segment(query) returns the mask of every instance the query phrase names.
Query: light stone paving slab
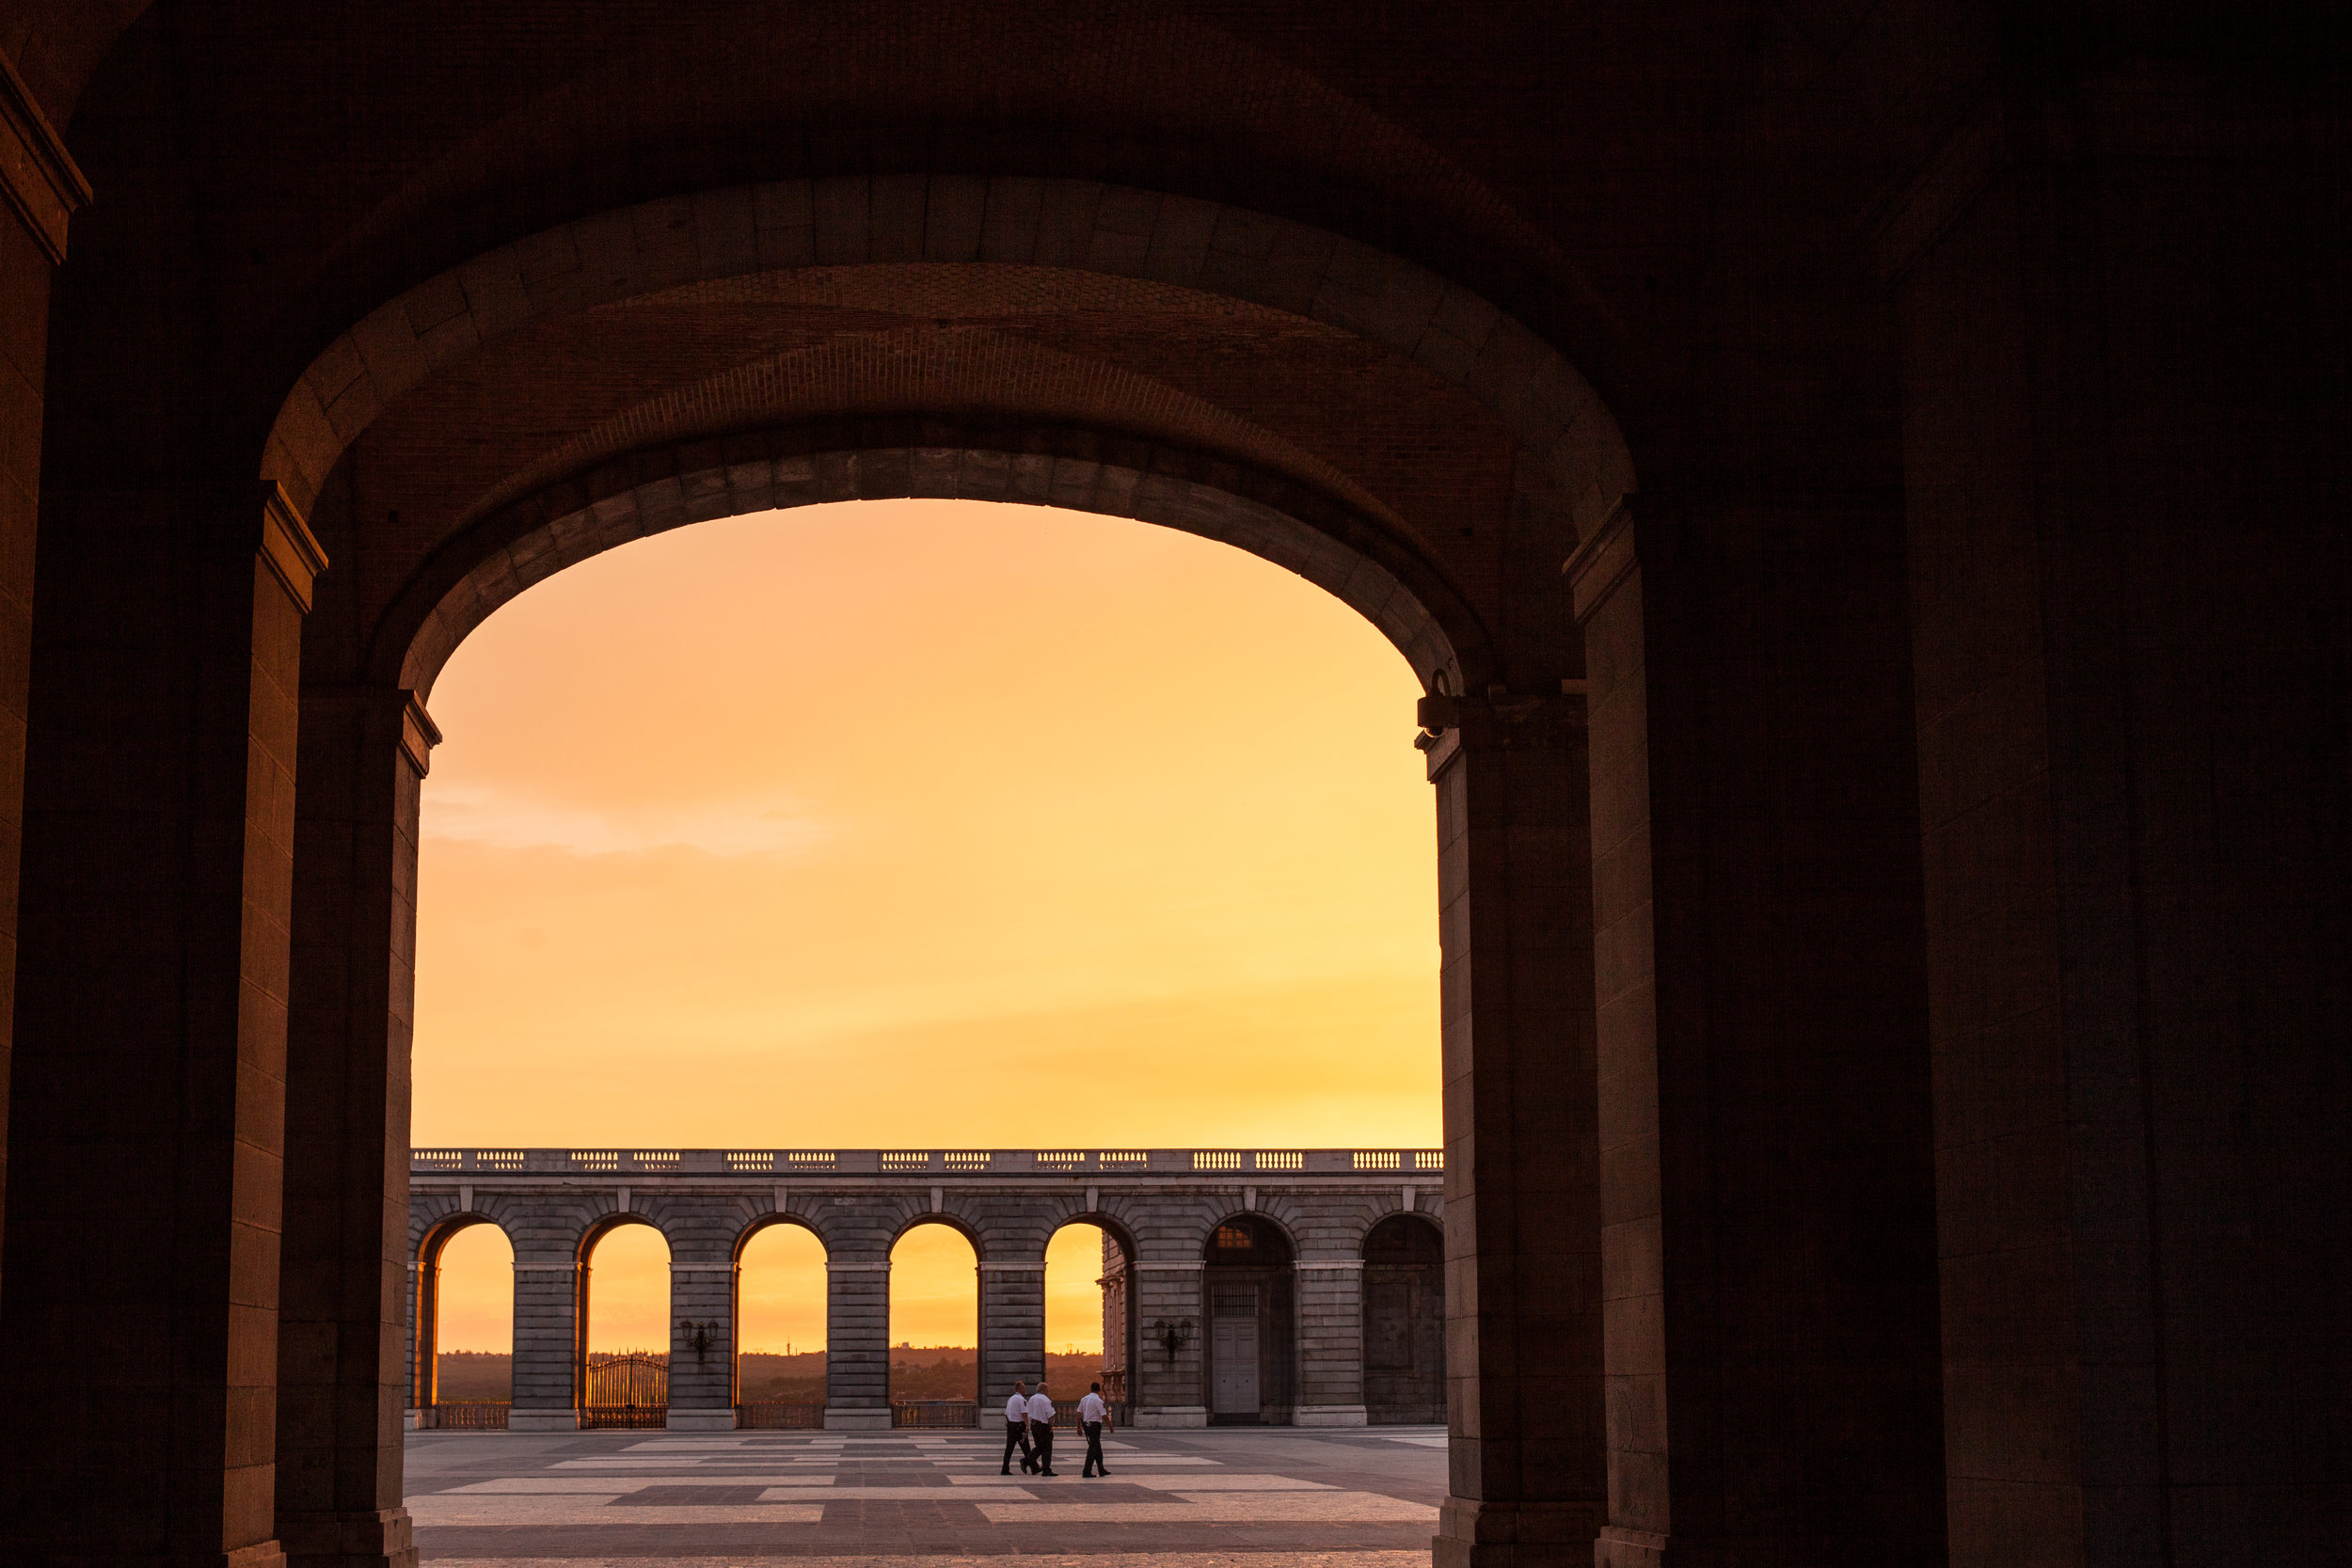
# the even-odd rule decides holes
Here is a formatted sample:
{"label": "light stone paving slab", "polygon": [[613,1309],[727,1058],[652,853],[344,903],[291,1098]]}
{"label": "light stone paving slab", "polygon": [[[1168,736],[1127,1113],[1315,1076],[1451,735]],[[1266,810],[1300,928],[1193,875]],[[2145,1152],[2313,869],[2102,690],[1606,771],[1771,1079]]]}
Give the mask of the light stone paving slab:
{"label": "light stone paving slab", "polygon": [[[1190,1469],[1217,1466],[1221,1462],[1202,1457],[1169,1455],[1131,1455],[1120,1456],[1118,1465],[1122,1471],[1129,1468]],[[952,1476],[948,1479],[954,1484],[977,1484],[1001,1479],[993,1475],[986,1477]],[[1081,1449],[1078,1462],[1083,1465],[1083,1452]],[[1062,1457],[1057,1455],[1057,1464],[1062,1463]]]}
{"label": "light stone paving slab", "polygon": [[[1429,1568],[1428,1550],[1344,1549],[1328,1551],[1251,1551],[1242,1558],[1228,1552],[1136,1552],[1117,1554],[1119,1568],[1230,1568],[1243,1560],[1256,1568]],[[436,1568],[744,1568],[749,1559],[740,1553],[712,1556],[436,1557]],[[987,1560],[973,1553],[916,1555],[792,1556],[792,1568],[957,1568]],[[1101,1552],[1077,1555],[1024,1553],[1024,1568],[1098,1568],[1106,1560]]]}
{"label": "light stone paving slab", "polygon": [[484,1497],[444,1493],[411,1497],[407,1503],[413,1522],[419,1527],[630,1525],[816,1524],[823,1518],[824,1507],[816,1503],[725,1505],[658,1505],[650,1507],[618,1507],[615,1494],[514,1497]]}
{"label": "light stone paving slab", "polygon": [[[619,1483],[631,1478],[614,1476],[509,1477],[457,1486],[434,1496],[485,1495],[615,1495]],[[796,1488],[831,1488],[835,1478],[829,1476],[773,1475],[664,1476],[643,1478],[651,1483],[667,1486],[732,1487],[761,1486],[788,1486]]]}
{"label": "light stone paving slab", "polygon": [[1004,1503],[987,1500],[976,1506],[993,1523],[1129,1524],[1405,1523],[1437,1525],[1439,1511],[1434,1506],[1366,1493],[1338,1492],[1308,1495],[1185,1494],[1181,1503]]}
{"label": "light stone paving slab", "polygon": [[1133,1483],[1158,1491],[1320,1491],[1338,1490],[1326,1482],[1262,1473],[1233,1473],[1210,1475],[1142,1476],[1135,1478]]}

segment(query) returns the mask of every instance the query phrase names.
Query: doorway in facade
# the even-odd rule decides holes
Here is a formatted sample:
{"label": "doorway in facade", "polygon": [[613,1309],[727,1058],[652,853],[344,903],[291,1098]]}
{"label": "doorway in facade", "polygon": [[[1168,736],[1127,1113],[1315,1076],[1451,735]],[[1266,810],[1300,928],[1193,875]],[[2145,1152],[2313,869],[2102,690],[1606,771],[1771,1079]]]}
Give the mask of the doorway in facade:
{"label": "doorway in facade", "polygon": [[1260,1409],[1260,1348],[1258,1331],[1258,1291],[1254,1284],[1223,1285],[1215,1291],[1213,1305],[1214,1415],[1221,1418],[1257,1420]]}
{"label": "doorway in facade", "polygon": [[1237,1215],[1220,1224],[1212,1234],[1205,1252],[1202,1298],[1206,1308],[1210,1422],[1216,1425],[1287,1424],[1293,1419],[1294,1289],[1293,1248],[1279,1227],[1257,1215]]}

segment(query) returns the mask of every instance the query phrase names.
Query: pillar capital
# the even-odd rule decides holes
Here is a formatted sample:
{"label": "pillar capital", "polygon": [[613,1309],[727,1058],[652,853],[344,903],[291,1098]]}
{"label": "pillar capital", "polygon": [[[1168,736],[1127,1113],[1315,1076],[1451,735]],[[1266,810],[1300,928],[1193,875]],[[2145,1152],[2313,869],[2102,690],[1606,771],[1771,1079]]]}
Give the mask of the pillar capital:
{"label": "pillar capital", "polygon": [[307,614],[312,606],[315,579],[329,564],[323,548],[308,527],[305,517],[282,484],[272,479],[259,482],[262,513],[259,555],[268,564],[295,603]]}
{"label": "pillar capital", "polygon": [[417,693],[405,688],[351,685],[347,686],[305,686],[300,696],[306,711],[339,709],[359,714],[377,714],[399,724],[398,744],[402,754],[420,779],[428,774],[431,750],[439,744],[443,736]]}
{"label": "pillar capital", "polygon": [[1419,700],[1416,718],[1422,728],[1413,744],[1426,754],[1427,776],[1433,781],[1465,750],[1559,751],[1582,742],[1586,720],[1585,683],[1580,679],[1563,679],[1555,690],[1518,691],[1498,685],[1477,695],[1435,692]]}

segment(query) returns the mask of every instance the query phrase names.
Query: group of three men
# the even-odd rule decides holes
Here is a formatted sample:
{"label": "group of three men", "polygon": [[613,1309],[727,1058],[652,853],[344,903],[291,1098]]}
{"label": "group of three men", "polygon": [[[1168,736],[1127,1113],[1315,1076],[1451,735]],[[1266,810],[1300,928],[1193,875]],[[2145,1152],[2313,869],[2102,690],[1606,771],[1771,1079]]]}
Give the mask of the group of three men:
{"label": "group of three men", "polygon": [[[1048,1397],[1044,1381],[1041,1380],[1034,1394],[1027,1393],[1027,1384],[1017,1381],[1005,1407],[1007,1439],[999,1474],[1009,1475],[1013,1453],[1019,1449],[1024,1472],[1052,1477],[1057,1474],[1052,1467],[1054,1405]],[[1088,1443],[1082,1479],[1107,1477],[1101,1444],[1107,1408],[1101,1395],[1101,1383],[1095,1382],[1079,1403],[1080,1423]]]}

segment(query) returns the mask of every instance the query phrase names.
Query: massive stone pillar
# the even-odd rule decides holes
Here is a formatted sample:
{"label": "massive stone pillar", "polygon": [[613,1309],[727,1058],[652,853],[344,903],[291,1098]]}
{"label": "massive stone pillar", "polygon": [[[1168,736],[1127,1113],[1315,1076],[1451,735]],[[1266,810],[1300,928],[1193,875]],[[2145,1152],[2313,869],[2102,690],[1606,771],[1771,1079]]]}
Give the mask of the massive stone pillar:
{"label": "massive stone pillar", "polygon": [[1136,1360],[1128,1370],[1133,1425],[1139,1427],[1205,1427],[1208,1414],[1204,1372],[1208,1324],[1201,1297],[1205,1262],[1197,1256],[1187,1260],[1144,1256],[1131,1263],[1129,1299],[1136,1320]]}
{"label": "massive stone pillar", "polygon": [[2352,880],[2347,494],[2342,133],[2312,138],[2330,88],[2144,65],[1985,104],[1891,220],[1886,244],[1905,334],[1905,447],[1935,1100],[1951,1563],[1964,1566],[2318,1562],[2342,1558],[2352,1509],[2352,1416],[2344,1356],[2352,1337],[2352,1057],[2344,888]]}
{"label": "massive stone pillar", "polygon": [[[988,1258],[977,1262],[980,1304],[979,1398],[985,1429],[988,1413],[1001,1408],[1015,1380],[1034,1386],[1045,1373],[1044,1260],[1033,1259]],[[1084,1390],[1055,1390],[1057,1404]]]}
{"label": "massive stone pillar", "polygon": [[1307,1427],[1353,1427],[1368,1423],[1363,1386],[1362,1301],[1362,1259],[1302,1259],[1295,1265],[1295,1295],[1300,1374],[1293,1424]]}
{"label": "massive stone pillar", "polygon": [[269,1568],[281,1560],[272,1507],[287,990],[301,626],[323,555],[278,488],[191,483],[153,490],[52,491],[43,500],[24,870],[26,919],[18,972],[7,1259],[0,1293],[0,1341],[24,1350],[10,1382],[17,1415],[0,1433],[0,1560]]}
{"label": "massive stone pillar", "polygon": [[[437,1258],[408,1259],[407,1198],[419,790],[437,731],[406,690],[311,687],[302,696],[286,1124],[285,1232],[278,1352],[278,1533],[291,1561],[304,1568],[404,1568],[416,1560],[403,1497],[399,1432],[416,1348],[399,1319],[400,1283],[413,1262],[425,1333],[435,1326]],[[418,1366],[429,1399],[433,1365]]]}
{"label": "massive stone pillar", "polygon": [[17,958],[17,878],[22,836],[35,547],[52,271],[65,260],[70,219],[91,193],[57,132],[0,51],[0,1235],[5,1235],[11,1003]]}
{"label": "massive stone pillar", "polygon": [[737,1264],[729,1258],[688,1255],[675,1258],[670,1265],[672,1334],[669,1367],[667,1429],[674,1431],[732,1430],[735,1425],[735,1305]]}
{"label": "massive stone pillar", "polygon": [[514,1333],[509,1429],[515,1431],[564,1431],[579,1427],[580,1379],[583,1357],[580,1307],[586,1267],[577,1257],[526,1256],[526,1239],[516,1237]]}
{"label": "massive stone pillar", "polygon": [[826,1429],[850,1431],[888,1430],[892,1421],[889,1408],[888,1323],[890,1263],[887,1257],[855,1256],[829,1257],[826,1263],[828,1275]]}
{"label": "massive stone pillar", "polygon": [[1594,1101],[1591,900],[1581,698],[1556,691],[1537,695],[1438,699],[1425,705],[1429,776],[1437,787],[1441,913],[1450,1475],[1435,1557],[1446,1568],[1588,1562],[1603,1507],[1598,1181]]}
{"label": "massive stone pillar", "polygon": [[1883,499],[1823,497],[1757,515],[1731,500],[1710,501],[1703,520],[1639,531],[1625,510],[1585,543],[1571,565],[1589,670],[1607,1327],[1609,1518],[1597,1556],[1603,1568],[1739,1563],[1928,1567],[1944,1556],[1932,1196],[1905,652],[1900,632],[1900,546],[1882,531]]}

